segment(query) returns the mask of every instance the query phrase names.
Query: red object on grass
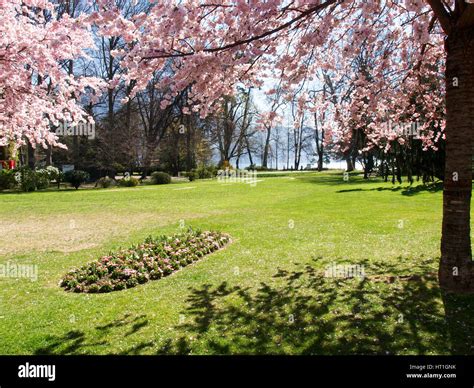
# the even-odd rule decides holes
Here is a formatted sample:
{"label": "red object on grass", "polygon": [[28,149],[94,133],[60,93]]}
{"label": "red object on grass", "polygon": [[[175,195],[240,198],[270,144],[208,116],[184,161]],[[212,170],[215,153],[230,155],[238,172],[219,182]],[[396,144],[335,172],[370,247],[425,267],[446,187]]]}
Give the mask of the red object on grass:
{"label": "red object on grass", "polygon": [[16,165],[16,161],[14,160],[9,160],[8,163],[8,168],[11,169],[15,169]]}

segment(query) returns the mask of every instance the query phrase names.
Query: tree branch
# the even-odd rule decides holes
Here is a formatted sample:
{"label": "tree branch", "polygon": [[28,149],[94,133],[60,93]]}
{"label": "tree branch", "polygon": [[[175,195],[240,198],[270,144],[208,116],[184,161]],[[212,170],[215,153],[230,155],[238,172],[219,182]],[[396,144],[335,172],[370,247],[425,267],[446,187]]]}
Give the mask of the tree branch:
{"label": "tree branch", "polygon": [[445,7],[441,0],[427,0],[427,2],[431,7],[441,26],[444,32],[445,32],[448,36],[451,30],[452,20],[452,19],[449,13]]}
{"label": "tree branch", "polygon": [[[222,46],[204,49],[203,52],[211,53],[224,51],[235,47],[243,45],[265,38],[292,26],[296,22],[322,10],[338,2],[335,0],[326,0],[326,1],[308,9],[289,21],[271,30],[268,30],[258,35],[252,36],[246,39],[234,41],[234,42]],[[179,57],[191,56],[195,54],[195,51],[176,54],[169,53],[162,51],[163,53],[159,55],[151,55],[142,59],[170,58]]]}

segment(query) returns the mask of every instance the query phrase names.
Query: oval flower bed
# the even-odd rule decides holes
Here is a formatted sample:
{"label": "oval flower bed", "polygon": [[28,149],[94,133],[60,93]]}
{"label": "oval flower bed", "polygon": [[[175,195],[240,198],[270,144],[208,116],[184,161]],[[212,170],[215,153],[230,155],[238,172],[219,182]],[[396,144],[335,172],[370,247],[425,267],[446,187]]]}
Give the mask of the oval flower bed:
{"label": "oval flower bed", "polygon": [[91,293],[116,291],[134,287],[140,284],[166,276],[198,260],[205,255],[213,252],[227,245],[231,240],[229,235],[223,233],[206,231],[202,232],[190,230],[186,232],[172,236],[163,236],[156,238],[149,237],[141,244],[101,257],[98,261],[89,263],[82,267],[71,271],[61,280],[60,286],[70,291]]}

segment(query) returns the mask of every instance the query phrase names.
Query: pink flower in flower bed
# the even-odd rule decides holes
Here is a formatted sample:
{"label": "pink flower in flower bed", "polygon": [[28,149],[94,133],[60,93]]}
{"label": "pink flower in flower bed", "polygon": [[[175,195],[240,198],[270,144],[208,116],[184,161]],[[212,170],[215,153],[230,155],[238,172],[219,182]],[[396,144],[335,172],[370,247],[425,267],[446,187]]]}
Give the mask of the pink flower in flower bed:
{"label": "pink flower in flower bed", "polygon": [[79,292],[106,292],[123,290],[146,282],[151,279],[159,279],[164,275],[168,275],[202,257],[206,253],[210,253],[224,245],[231,240],[227,235],[208,232],[196,232],[190,231],[178,237],[159,238],[155,239],[149,238],[146,243],[134,245],[129,249],[123,249],[116,253],[102,257],[97,261],[69,272],[62,280],[60,285],[68,290]]}

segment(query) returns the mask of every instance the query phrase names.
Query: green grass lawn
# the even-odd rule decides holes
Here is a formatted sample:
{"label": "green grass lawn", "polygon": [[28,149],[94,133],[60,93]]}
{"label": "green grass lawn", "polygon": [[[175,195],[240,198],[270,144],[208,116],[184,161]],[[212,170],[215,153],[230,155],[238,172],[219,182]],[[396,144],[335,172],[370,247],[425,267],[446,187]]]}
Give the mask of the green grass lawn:
{"label": "green grass lawn", "polygon": [[[243,183],[223,184],[214,180],[186,182],[160,186],[0,195],[0,263],[37,264],[38,280],[0,278],[0,354],[282,354],[474,354],[474,296],[445,296],[437,286],[436,274],[439,255],[442,197],[441,191],[392,184],[373,179],[368,182],[354,175],[345,183],[341,172],[291,174],[278,177],[262,177],[255,187]],[[228,233],[234,238],[231,245],[168,277],[126,290],[104,294],[78,294],[66,292],[57,285],[61,277],[72,268],[94,260],[110,251],[142,241],[146,236],[177,233],[182,225]],[[325,268],[332,265],[361,265],[366,278],[344,279],[324,277]]]}

